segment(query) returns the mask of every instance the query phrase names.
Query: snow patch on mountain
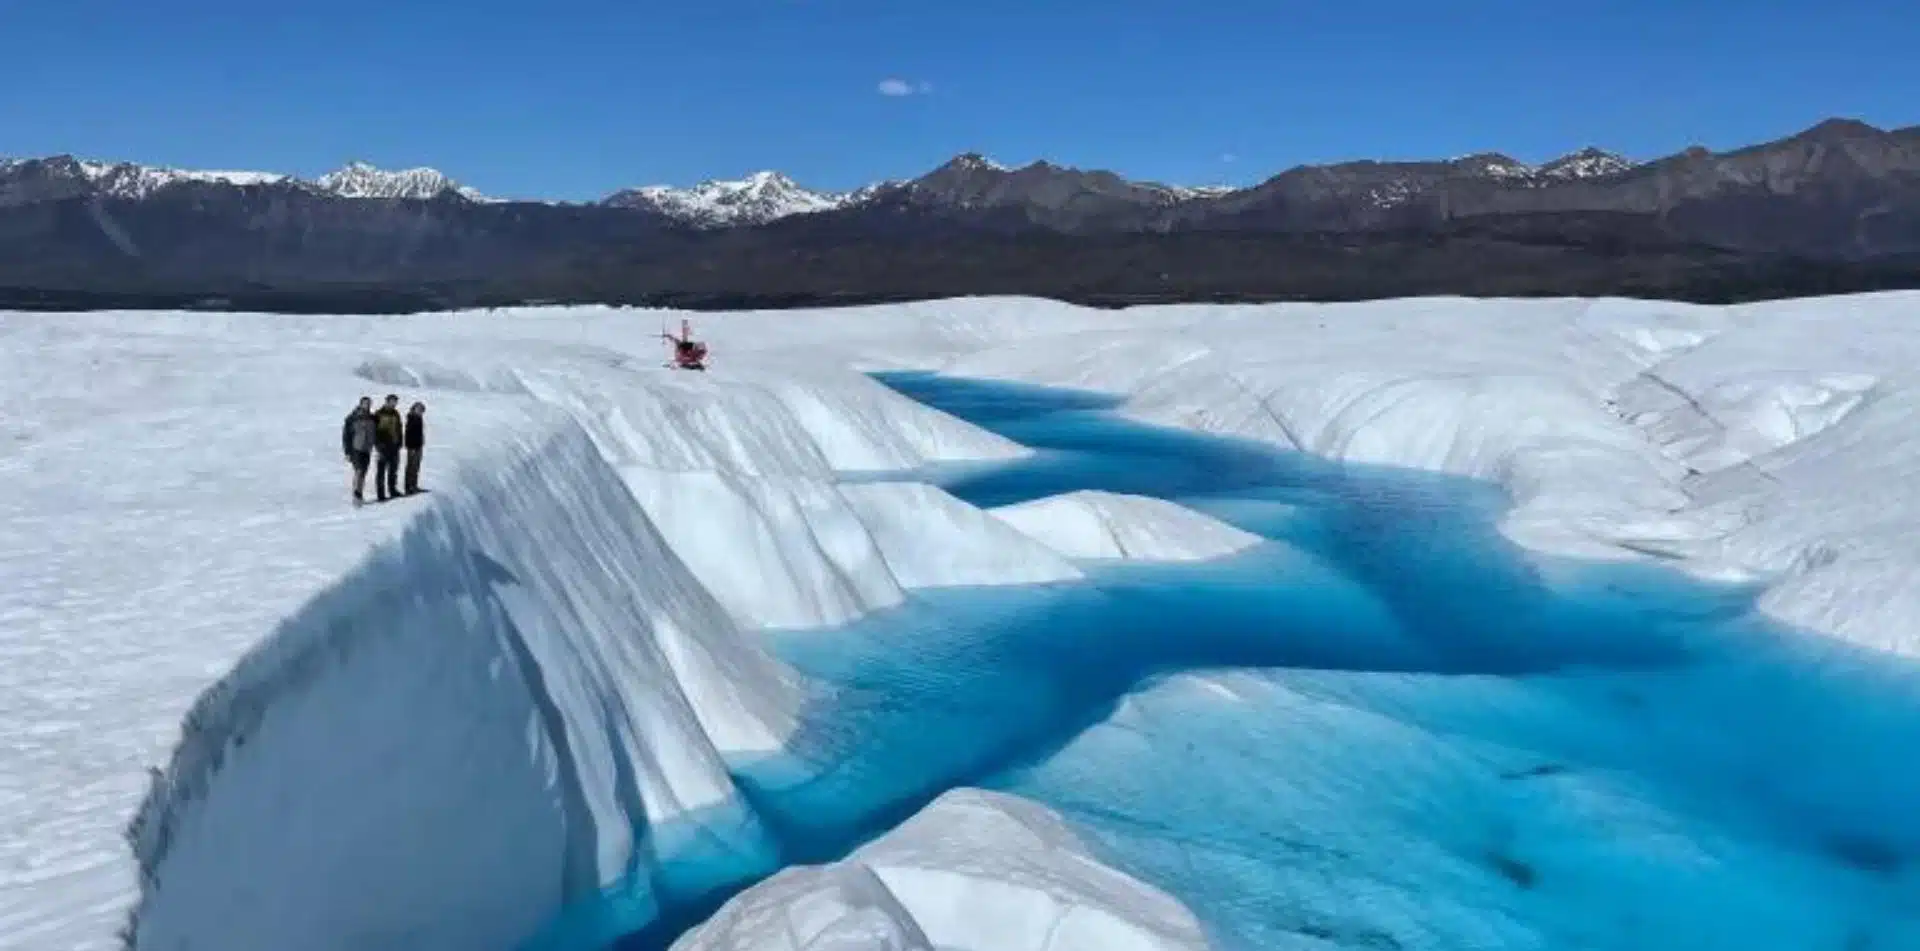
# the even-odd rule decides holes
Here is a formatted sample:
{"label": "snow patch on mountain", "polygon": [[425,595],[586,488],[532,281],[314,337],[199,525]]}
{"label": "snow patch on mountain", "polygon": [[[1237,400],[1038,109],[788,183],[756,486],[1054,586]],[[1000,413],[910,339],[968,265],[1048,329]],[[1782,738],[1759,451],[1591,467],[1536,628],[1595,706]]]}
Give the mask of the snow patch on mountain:
{"label": "snow patch on mountain", "polygon": [[40,159],[0,160],[0,172],[13,172],[29,166],[38,166],[38,174],[51,180],[81,183],[85,192],[111,198],[144,200],[170,188],[185,184],[223,185],[241,188],[279,186],[344,198],[430,199],[449,193],[474,202],[494,201],[473,189],[462,185],[436,170],[422,167],[389,172],[359,161],[310,181],[282,173],[232,170],[199,170],[85,159],[62,155]]}
{"label": "snow patch on mountain", "polygon": [[1374,207],[1383,210],[1407,204],[1431,190],[1462,179],[1488,180],[1510,188],[1534,189],[1616,175],[1635,167],[1634,163],[1616,154],[1589,147],[1536,166],[1527,164],[1498,153],[1474,154],[1448,159],[1437,174],[1431,164],[1417,163],[1387,166],[1403,173],[1368,188],[1364,195]]}
{"label": "snow patch on mountain", "polygon": [[1587,147],[1536,166],[1527,164],[1497,153],[1471,155],[1451,160],[1448,164],[1467,175],[1508,181],[1518,184],[1537,185],[1615,175],[1635,167],[1634,163],[1617,154],[1592,147]]}
{"label": "snow patch on mountain", "polygon": [[1005,172],[1012,171],[1009,167],[977,152],[968,152],[958,156],[949,163],[950,167],[967,171],[980,171]]}
{"label": "snow patch on mountain", "polygon": [[354,161],[317,179],[314,184],[323,192],[342,198],[400,199],[431,199],[450,193],[470,201],[485,202],[492,200],[473,189],[462,185],[434,168],[420,167],[398,170],[383,170],[365,162]]}
{"label": "snow patch on mountain", "polygon": [[909,186],[907,182],[895,179],[890,179],[859,187],[846,195],[843,208],[865,204]]}
{"label": "snow patch on mountain", "polygon": [[[245,171],[190,170],[121,162],[115,163],[75,159],[66,169],[69,173],[88,182],[101,192],[111,197],[134,199],[145,198],[164,188],[181,183],[216,183],[243,187],[267,185],[288,181],[290,176],[272,173]],[[9,167],[25,163],[9,162],[0,167]]]}
{"label": "snow patch on mountain", "polygon": [[774,171],[760,171],[739,180],[707,180],[686,189],[662,185],[645,186],[617,192],[602,202],[608,206],[649,209],[681,221],[703,227],[762,224],[790,216],[831,210],[849,203],[853,195],[812,190],[801,186],[785,175]]}
{"label": "snow patch on mountain", "polygon": [[1202,186],[1166,186],[1168,192],[1177,200],[1193,200],[1215,198],[1241,190],[1240,186],[1224,185],[1204,185]]}
{"label": "snow patch on mountain", "polygon": [[127,165],[120,165],[110,171],[105,178],[116,192],[125,192],[138,197],[164,186],[182,182],[219,183],[242,187],[262,186],[287,181],[289,176],[275,173],[225,170],[190,170]]}
{"label": "snow patch on mountain", "polygon": [[1587,147],[1543,164],[1534,170],[1534,177],[1556,180],[1575,180],[1605,177],[1622,173],[1635,167],[1635,163],[1617,154],[1592,147]]}
{"label": "snow patch on mountain", "polygon": [[1408,203],[1418,192],[1418,188],[1404,179],[1370,189],[1367,194],[1368,200],[1378,208],[1389,208]]}
{"label": "snow patch on mountain", "polygon": [[1531,177],[1534,173],[1533,168],[1508,156],[1496,153],[1481,153],[1458,158],[1448,163],[1468,175],[1498,179],[1523,179]]}

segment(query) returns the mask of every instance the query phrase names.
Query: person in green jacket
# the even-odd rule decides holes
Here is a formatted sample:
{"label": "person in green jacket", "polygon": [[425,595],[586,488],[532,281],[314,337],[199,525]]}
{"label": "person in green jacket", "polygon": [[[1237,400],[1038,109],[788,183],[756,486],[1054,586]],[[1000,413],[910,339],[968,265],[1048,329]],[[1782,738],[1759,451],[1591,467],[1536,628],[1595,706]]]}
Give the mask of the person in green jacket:
{"label": "person in green jacket", "polygon": [[385,399],[383,406],[373,414],[375,430],[374,447],[376,459],[375,476],[376,499],[383,502],[401,495],[398,483],[400,456],[404,433],[404,421],[398,407],[398,395],[388,394]]}

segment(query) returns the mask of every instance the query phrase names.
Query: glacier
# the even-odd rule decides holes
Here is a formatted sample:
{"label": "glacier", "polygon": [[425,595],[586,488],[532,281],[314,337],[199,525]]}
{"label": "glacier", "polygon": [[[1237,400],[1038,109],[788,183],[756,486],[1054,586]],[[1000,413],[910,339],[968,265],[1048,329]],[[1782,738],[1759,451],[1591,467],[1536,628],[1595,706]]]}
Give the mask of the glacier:
{"label": "glacier", "polygon": [[[175,314],[0,315],[6,401],[0,460],[10,478],[0,545],[0,948],[162,947],[594,947],[637,932],[704,947],[1539,947],[1626,947],[1647,928],[1681,946],[1898,946],[1914,939],[1911,863],[1920,835],[1897,805],[1918,782],[1895,756],[1913,737],[1914,506],[1906,506],[1915,294],[1887,294],[1716,308],[1617,299],[1158,307],[1104,313],[1020,298],[694,317],[721,360],[702,377],[661,370],[654,312],[582,308],[386,317]],[[351,511],[332,429],[353,397],[390,390],[429,402],[436,423],[426,497]],[[1025,414],[1017,384],[1048,388],[1050,413]]]}
{"label": "glacier", "polygon": [[[1920,833],[1896,803],[1917,780],[1897,752],[1916,737],[1912,670],[1783,634],[1748,611],[1752,588],[1698,589],[1648,565],[1548,562],[1524,555],[1484,520],[1493,513],[1447,481],[1291,457],[1273,482],[1285,493],[1233,493],[1219,513],[1283,543],[1185,576],[1120,572],[1093,590],[948,602],[916,619],[886,618],[788,653],[802,669],[881,699],[840,710],[822,740],[844,749],[842,775],[805,794],[798,809],[815,829],[953,784],[978,784],[1051,806],[1092,837],[1100,859],[1170,892],[1206,922],[1209,947],[1738,947],[1903,946],[1916,937],[1906,867]],[[1028,490],[1046,492],[1057,473],[1041,465]],[[975,486],[998,499],[1007,485]]]}

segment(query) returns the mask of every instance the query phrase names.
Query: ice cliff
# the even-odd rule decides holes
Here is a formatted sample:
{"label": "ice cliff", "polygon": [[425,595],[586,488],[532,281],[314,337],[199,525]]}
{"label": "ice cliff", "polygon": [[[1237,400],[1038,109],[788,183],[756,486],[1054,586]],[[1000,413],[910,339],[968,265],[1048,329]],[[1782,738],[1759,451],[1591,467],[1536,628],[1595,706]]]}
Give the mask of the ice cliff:
{"label": "ice cliff", "polygon": [[193,704],[169,763],[154,778],[129,832],[142,890],[127,935],[139,948],[509,948],[559,912],[619,885],[631,914],[644,918],[650,889],[698,890],[701,876],[762,873],[778,865],[771,841],[730,777],[728,764],[779,751],[809,688],[759,646],[756,629],[829,625],[900,603],[913,588],[1065,581],[1081,576],[1066,555],[931,486],[909,481],[836,482],[836,472],[904,470],[942,460],[1011,458],[1022,450],[853,375],[787,378],[774,385],[717,376],[688,382],[588,349],[514,360],[447,347],[430,358],[401,348],[351,364],[359,378],[427,397],[442,417],[489,407],[498,419],[443,461],[438,491],[353,567],[281,622]]}

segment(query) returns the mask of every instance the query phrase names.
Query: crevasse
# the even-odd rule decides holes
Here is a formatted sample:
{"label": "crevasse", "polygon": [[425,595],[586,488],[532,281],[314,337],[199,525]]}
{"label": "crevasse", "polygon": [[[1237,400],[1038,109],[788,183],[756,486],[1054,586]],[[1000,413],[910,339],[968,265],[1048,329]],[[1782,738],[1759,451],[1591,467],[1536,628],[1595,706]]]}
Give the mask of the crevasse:
{"label": "crevasse", "polygon": [[[797,688],[784,670],[748,644],[720,604],[695,580],[579,426],[566,426],[502,450],[502,459],[471,468],[393,542],[290,618],[195,704],[172,760],[154,782],[129,831],[143,885],[127,934],[141,948],[503,947],[530,933],[561,905],[679,851],[719,852],[752,862],[768,843],[727,778],[724,756],[771,749],[789,725]],[[635,830],[670,827],[678,834],[637,840]]]}
{"label": "crevasse", "polygon": [[1048,546],[928,485],[912,482],[834,483],[836,471],[905,469],[931,461],[1015,456],[1021,449],[853,375],[818,381],[802,396],[733,383],[691,388],[584,361],[556,371],[389,360],[361,365],[361,374],[527,399],[526,424],[490,439],[395,537],[288,617],[194,703],[167,768],[156,773],[128,833],[142,884],[123,938],[139,948],[440,948],[594,946],[655,919],[665,903],[776,869],[774,846],[729,774],[729,763],[763,760],[782,749],[808,696],[796,675],[760,649],[758,629],[839,623],[900,602],[906,589],[1078,579],[1081,571]]}

